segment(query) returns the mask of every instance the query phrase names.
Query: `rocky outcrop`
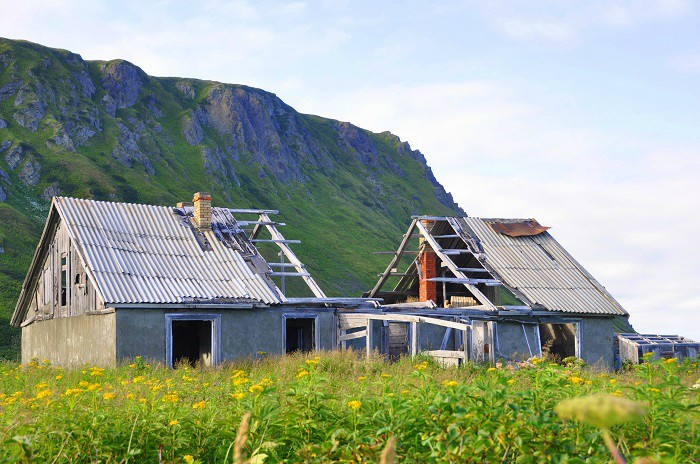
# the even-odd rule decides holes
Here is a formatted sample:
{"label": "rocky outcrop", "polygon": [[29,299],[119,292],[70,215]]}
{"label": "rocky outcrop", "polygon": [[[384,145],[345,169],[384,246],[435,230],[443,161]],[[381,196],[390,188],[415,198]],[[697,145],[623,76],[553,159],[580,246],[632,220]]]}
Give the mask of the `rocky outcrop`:
{"label": "rocky outcrop", "polygon": [[12,147],[5,156],[5,160],[12,170],[19,166],[23,157],[23,148],[21,145],[17,145]]}
{"label": "rocky outcrop", "polygon": [[54,196],[56,196],[60,195],[60,190],[58,186],[58,182],[54,182],[49,186],[45,188],[42,194],[42,198],[47,201],[51,201]]}
{"label": "rocky outcrop", "polygon": [[138,99],[139,93],[147,78],[141,69],[126,61],[118,60],[102,64],[100,67],[102,74],[102,86],[106,92],[105,107],[110,115],[114,116],[116,109],[132,107]]}
{"label": "rocky outcrop", "polygon": [[175,87],[187,98],[191,100],[195,99],[195,92],[194,88],[190,82],[185,80],[180,80],[176,82]]}
{"label": "rocky outcrop", "polygon": [[54,128],[54,136],[50,138],[46,141],[46,147],[54,149],[59,148],[59,147],[69,151],[74,152],[75,148],[73,141],[67,132],[65,128],[61,125],[56,125]]}
{"label": "rocky outcrop", "polygon": [[0,118],[0,129],[3,129],[7,127],[7,123],[4,119]]}
{"label": "rocky outcrop", "polygon": [[[8,186],[12,184],[11,183],[9,176],[5,171],[0,169],[0,181],[6,185]],[[0,185],[0,202],[2,202],[6,201],[7,197],[7,193],[4,186]]]}
{"label": "rocky outcrop", "polygon": [[83,92],[88,98],[92,98],[93,95],[96,91],[96,87],[93,82],[88,73],[85,69],[81,69],[83,70],[73,72],[72,75],[73,79],[79,83],[83,90]]}
{"label": "rocky outcrop", "polygon": [[8,140],[6,140],[1,142],[0,143],[0,154],[2,153],[10,147],[12,143]]}
{"label": "rocky outcrop", "polygon": [[200,123],[199,118],[194,111],[190,110],[188,115],[183,119],[183,128],[182,132],[185,139],[191,146],[195,146],[200,144],[203,139],[203,130]]}
{"label": "rocky outcrop", "polygon": [[38,130],[39,121],[45,116],[45,105],[42,96],[44,89],[41,84],[36,84],[35,89],[25,85],[21,87],[15,99],[14,105],[18,110],[13,117],[20,125],[33,132]]}
{"label": "rocky outcrop", "polygon": [[137,126],[135,131],[131,131],[122,121],[117,121],[117,125],[119,129],[118,140],[112,152],[112,156],[126,166],[133,167],[135,161],[144,167],[146,173],[151,174],[155,173],[150,160],[140,149],[138,143],[146,126]]}
{"label": "rocky outcrop", "polygon": [[18,176],[25,185],[32,186],[36,185],[38,183],[40,176],[41,167],[40,165],[33,156],[30,156],[28,161],[23,165],[18,174]]}

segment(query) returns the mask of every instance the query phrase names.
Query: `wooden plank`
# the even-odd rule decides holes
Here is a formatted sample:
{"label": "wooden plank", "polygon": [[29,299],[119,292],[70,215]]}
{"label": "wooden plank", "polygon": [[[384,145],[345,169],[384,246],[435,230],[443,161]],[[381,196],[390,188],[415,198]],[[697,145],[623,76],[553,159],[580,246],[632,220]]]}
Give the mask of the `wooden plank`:
{"label": "wooden plank", "polygon": [[449,239],[456,238],[460,238],[460,236],[456,234],[447,234],[445,235],[433,235],[433,238],[438,239],[444,239],[451,238]]}
{"label": "wooden plank", "polygon": [[368,295],[370,297],[375,297],[388,278],[390,273],[397,265],[404,253],[405,248],[412,236],[414,230],[419,221],[413,219],[398,248],[394,255],[394,257],[389,264],[383,274]]}
{"label": "wooden plank", "polygon": [[491,286],[501,285],[502,283],[495,279],[488,279],[468,278],[446,277],[437,277],[431,278],[426,280],[435,282],[456,283],[460,283],[473,285],[480,284],[493,285]]}
{"label": "wooden plank", "polygon": [[419,344],[418,329],[418,325],[415,321],[411,323],[411,356],[416,356],[420,350]]}
{"label": "wooden plank", "polygon": [[343,334],[338,338],[341,342],[355,339],[362,338],[367,336],[367,329],[347,334]]}
{"label": "wooden plank", "polygon": [[[438,256],[447,266],[457,278],[467,278],[458,270],[458,266],[446,255],[440,251],[440,247],[436,240],[432,238],[426,227],[420,222],[416,222],[416,225],[423,234],[425,239],[433,249]],[[496,309],[492,302],[480,291],[473,285],[464,283],[464,284],[479,302],[486,306],[491,310],[496,310]]]}
{"label": "wooden plank", "polygon": [[446,328],[442,343],[441,344],[440,350],[445,350],[451,334],[452,330],[452,328]]}
{"label": "wooden plank", "polygon": [[229,211],[234,214],[238,213],[239,214],[270,214],[274,215],[279,214],[278,210],[251,209],[242,209],[228,208]]}
{"label": "wooden plank", "polygon": [[[287,258],[296,268],[299,273],[304,273],[305,271],[303,263],[298,259],[287,243],[278,242],[276,243]],[[317,298],[326,298],[325,294],[310,275],[302,277],[307,285]],[[270,233],[272,239],[275,240],[281,241],[285,240],[284,236],[277,230],[274,223],[270,224],[266,224],[265,226]],[[266,214],[261,214],[260,216],[261,222],[271,222]]]}
{"label": "wooden plank", "polygon": [[251,239],[250,241],[253,243],[279,243],[296,244],[300,244],[301,242],[300,240],[290,239],[281,240],[267,239]]}
{"label": "wooden plank", "polygon": [[466,359],[465,353],[463,351],[443,350],[427,350],[420,353],[440,358],[461,359]]}
{"label": "wooden plank", "polygon": [[441,252],[446,255],[452,255],[469,254],[472,252],[471,251],[467,249],[441,249]]}
{"label": "wooden plank", "polygon": [[489,271],[483,268],[461,268],[461,267],[457,269],[461,271],[462,272],[471,272],[488,273]]}
{"label": "wooden plank", "polygon": [[[394,251],[376,251],[378,252],[373,252],[373,254],[382,255],[386,255],[391,254],[389,255],[394,255],[398,252]],[[404,254],[417,254],[421,252],[418,250],[405,250],[401,253]]]}
{"label": "wooden plank", "polygon": [[372,328],[371,323],[371,319],[367,319],[366,322],[366,330],[365,328],[366,336],[366,353],[367,357],[370,357],[372,352],[373,338]]}
{"label": "wooden plank", "polygon": [[307,272],[273,272],[268,274],[272,277],[280,276],[291,277],[308,277],[311,275]]}

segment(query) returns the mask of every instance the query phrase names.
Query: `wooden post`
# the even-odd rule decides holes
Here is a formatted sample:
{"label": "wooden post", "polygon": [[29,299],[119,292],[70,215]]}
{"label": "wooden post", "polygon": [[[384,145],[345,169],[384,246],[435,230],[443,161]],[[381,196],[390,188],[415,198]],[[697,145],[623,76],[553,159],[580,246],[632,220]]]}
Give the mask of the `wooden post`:
{"label": "wooden post", "polygon": [[469,359],[469,342],[468,344],[469,339],[468,334],[466,329],[462,331],[463,348],[464,352],[464,360],[465,364]]}
{"label": "wooden post", "polygon": [[416,356],[420,350],[419,346],[418,329],[418,322],[411,322],[411,356]]}
{"label": "wooden post", "polygon": [[366,332],[367,332],[366,337],[366,354],[369,358],[372,352],[373,339],[372,328],[371,319],[367,319]]}

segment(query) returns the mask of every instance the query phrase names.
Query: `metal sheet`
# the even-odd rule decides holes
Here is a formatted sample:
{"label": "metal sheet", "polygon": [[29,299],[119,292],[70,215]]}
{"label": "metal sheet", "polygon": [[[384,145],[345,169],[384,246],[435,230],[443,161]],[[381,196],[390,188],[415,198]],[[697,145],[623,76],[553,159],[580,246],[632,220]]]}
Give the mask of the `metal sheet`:
{"label": "metal sheet", "polygon": [[445,218],[454,224],[466,244],[477,240],[483,251],[481,258],[484,265],[495,273],[495,277],[512,289],[516,289],[529,300],[524,302],[530,306],[538,306],[551,311],[588,314],[624,315],[628,314],[617,301],[577,262],[564,249],[545,229],[537,234],[511,236],[500,231],[502,225],[519,225],[532,223],[526,227],[536,230],[539,225],[536,221],[529,219],[486,219],[467,217],[463,218]]}
{"label": "metal sheet", "polygon": [[254,266],[250,266],[248,260],[256,256],[262,259],[254,245],[249,241],[229,210],[225,208],[212,208],[212,230],[205,233],[207,247],[201,247],[189,219],[192,215],[192,207],[177,208],[86,200],[58,197],[57,207],[69,230],[83,252],[86,264],[92,271],[107,304],[132,303],[178,303],[194,301],[243,300],[273,304],[281,302],[280,292],[266,273],[257,271]]}

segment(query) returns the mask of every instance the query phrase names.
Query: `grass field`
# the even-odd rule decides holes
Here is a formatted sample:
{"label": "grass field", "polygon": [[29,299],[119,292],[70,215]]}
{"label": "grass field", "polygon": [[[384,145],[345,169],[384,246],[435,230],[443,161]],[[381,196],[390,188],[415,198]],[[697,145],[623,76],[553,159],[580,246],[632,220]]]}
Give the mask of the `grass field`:
{"label": "grass field", "polygon": [[[90,366],[69,370],[38,362],[23,367],[13,363],[0,364],[0,436],[3,462],[242,462],[242,455],[251,462],[377,462],[390,437],[396,437],[396,462],[610,462],[612,458],[597,427],[558,417],[553,408],[564,399],[601,392],[642,402],[646,412],[643,418],[611,427],[611,436],[628,459],[647,457],[657,462],[700,462],[700,385],[700,362],[651,362],[614,374],[597,372],[574,361],[565,366],[541,359],[515,366],[443,368],[424,358],[408,359],[389,365],[380,359],[360,360],[353,353],[329,352],[313,358],[300,355],[231,364],[216,368],[182,368],[171,370],[137,360],[110,370]],[[235,445],[237,430],[244,414],[251,412],[245,445]],[[622,422],[621,413],[597,409],[594,413]]]}

